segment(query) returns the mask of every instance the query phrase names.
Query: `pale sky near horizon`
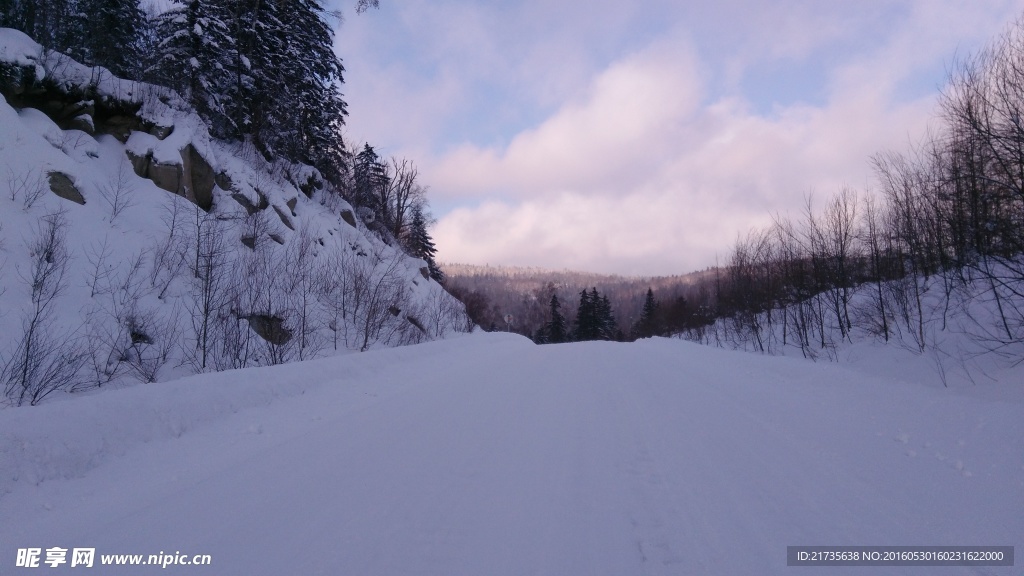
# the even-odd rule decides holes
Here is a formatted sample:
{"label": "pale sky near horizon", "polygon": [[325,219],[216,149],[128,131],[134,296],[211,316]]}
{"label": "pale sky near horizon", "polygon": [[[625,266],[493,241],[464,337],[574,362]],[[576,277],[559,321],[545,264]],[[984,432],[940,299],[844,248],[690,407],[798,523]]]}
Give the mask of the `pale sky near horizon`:
{"label": "pale sky near horizon", "polygon": [[863,190],[873,186],[870,155],[886,150],[905,150],[935,124],[937,95],[955,58],[974,54],[1024,13],[1024,0],[867,0],[863,2],[730,0],[543,1],[381,0],[381,9],[355,15],[355,0],[336,0],[345,15],[335,43],[347,69],[343,89],[350,112],[345,136],[352,142],[370,141],[382,155],[408,157],[418,165],[438,221],[432,230],[441,261],[565,268],[620,274],[667,275],[699,270],[726,258],[737,235],[770,222],[772,213],[798,215],[809,192],[820,204],[843,185]]}

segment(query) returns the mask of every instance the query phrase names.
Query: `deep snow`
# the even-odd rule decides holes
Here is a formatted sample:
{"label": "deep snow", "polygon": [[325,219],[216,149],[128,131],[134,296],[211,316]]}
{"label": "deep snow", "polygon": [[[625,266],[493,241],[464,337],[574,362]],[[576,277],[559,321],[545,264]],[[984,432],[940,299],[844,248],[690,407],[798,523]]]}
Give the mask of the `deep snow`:
{"label": "deep snow", "polygon": [[[853,362],[834,364],[721,350],[676,340],[538,346],[508,334],[477,334],[467,337],[282,366],[203,375],[0,413],[0,574],[34,573],[14,566],[18,547],[94,547],[99,554],[211,554],[212,566],[91,569],[104,574],[613,575],[646,574],[1020,574],[1018,568],[786,568],[787,545],[1012,545],[1024,551],[1024,370],[1006,370],[981,386],[947,388],[891,348],[860,347]],[[901,377],[884,376],[885,367],[905,364]]]}

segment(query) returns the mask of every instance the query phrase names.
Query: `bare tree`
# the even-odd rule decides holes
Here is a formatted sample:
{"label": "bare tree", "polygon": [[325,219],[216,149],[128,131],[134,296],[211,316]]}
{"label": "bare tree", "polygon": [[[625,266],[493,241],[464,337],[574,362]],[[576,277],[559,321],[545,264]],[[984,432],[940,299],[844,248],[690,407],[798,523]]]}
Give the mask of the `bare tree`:
{"label": "bare tree", "polygon": [[133,196],[135,189],[132,178],[134,174],[128,166],[127,158],[118,163],[117,173],[110,177],[106,183],[100,186],[99,190],[101,197],[108,206],[110,213],[110,222],[112,223],[126,210],[135,205]]}
{"label": "bare tree", "polygon": [[11,201],[21,201],[23,209],[28,210],[45,194],[46,185],[42,171],[33,168],[20,173],[15,171],[12,167],[8,166],[6,170],[6,183]]}
{"label": "bare tree", "polygon": [[887,343],[890,337],[889,312],[883,286],[884,282],[891,279],[891,272],[888,263],[888,252],[885,248],[885,242],[881,219],[875,201],[872,196],[866,196],[864,202],[864,210],[862,218],[861,241],[867,250],[869,267],[867,279],[874,284],[872,291],[871,302],[872,310],[865,315],[867,328],[871,333],[881,335]]}
{"label": "bare tree", "polygon": [[425,209],[427,189],[418,182],[418,170],[410,160],[404,158],[399,159],[393,157],[390,161],[388,185],[386,191],[386,197],[381,200],[387,211],[386,220],[392,234],[395,238],[401,240],[407,233],[414,209],[418,208]]}
{"label": "bare tree", "polygon": [[41,218],[35,236],[28,244],[31,263],[28,272],[18,274],[29,290],[29,306],[24,313],[20,335],[16,336],[14,350],[3,363],[0,373],[6,398],[15,405],[36,404],[53,392],[66,389],[75,384],[85,360],[74,332],[62,331],[55,323],[54,305],[66,288],[66,276],[71,258],[66,245],[66,220],[64,212],[58,211]]}
{"label": "bare tree", "polygon": [[318,245],[313,238],[308,227],[303,226],[290,240],[285,254],[284,293],[294,328],[293,335],[296,339],[298,359],[305,360],[315,356],[322,346],[318,319],[320,312],[317,299],[316,256],[313,248]]}
{"label": "bare tree", "polygon": [[169,199],[166,205],[161,218],[166,229],[166,233],[157,241],[152,250],[150,274],[150,283],[157,291],[158,298],[163,299],[173,283],[180,275],[188,260],[188,246],[192,243],[188,238],[188,216],[183,207],[186,201],[175,195],[166,195]]}
{"label": "bare tree", "polygon": [[93,384],[99,387],[126,373],[143,382],[153,382],[157,380],[162,369],[171,359],[179,340],[180,331],[177,304],[170,305],[170,312],[162,314],[141,304],[149,293],[144,276],[145,252],[139,252],[123,266],[93,281],[94,293],[101,298],[88,309],[86,315],[89,356],[94,377]]}
{"label": "bare tree", "polygon": [[193,346],[185,351],[187,359],[197,370],[203,372],[214,368],[214,357],[218,340],[218,330],[225,320],[230,286],[230,251],[227,246],[223,226],[216,218],[195,206],[193,252],[191,256],[192,290],[188,309],[191,318]]}
{"label": "bare tree", "polygon": [[386,256],[384,247],[367,252],[358,244],[346,244],[340,241],[339,245],[320,266],[316,278],[316,290],[329,316],[328,327],[333,333],[335,349],[340,341],[347,347],[364,351],[377,342],[389,343],[409,323],[398,317],[408,306],[405,282],[400,273],[405,256],[396,251]]}

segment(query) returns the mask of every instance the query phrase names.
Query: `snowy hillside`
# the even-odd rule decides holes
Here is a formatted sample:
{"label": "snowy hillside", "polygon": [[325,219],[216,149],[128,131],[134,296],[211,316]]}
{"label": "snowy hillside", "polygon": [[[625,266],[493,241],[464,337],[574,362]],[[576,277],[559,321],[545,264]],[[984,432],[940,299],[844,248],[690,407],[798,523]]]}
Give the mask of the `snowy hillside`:
{"label": "snowy hillside", "polygon": [[[903,367],[901,377],[869,375],[905,362],[892,347],[865,347],[858,362],[834,364],[721,350],[678,340],[656,339],[627,344],[597,342],[539,346],[509,334],[478,334],[456,339],[295,364],[196,376],[159,386],[140,386],[27,410],[7,410],[0,420],[0,574],[14,573],[18,549],[95,548],[95,567],[119,554],[178,558],[209,554],[210,566],[104,567],[103,574],[361,574],[472,575],[791,574],[802,569],[786,567],[787,545],[1000,545],[1024,549],[1024,370],[1004,371],[994,385],[947,390],[927,371]],[[1017,574],[1020,567],[862,568],[811,569],[808,574]]]}
{"label": "snowy hillside", "polygon": [[172,91],[115,78],[105,69],[84,67],[63,56],[43,50],[21,32],[0,28],[0,223],[0,371],[7,404],[36,404],[56,390],[79,390],[118,383],[161,380],[190,373],[279,363],[380,346],[416,343],[467,328],[462,306],[429,278],[423,261],[409,257],[368,231],[354,209],[310,167],[278,161],[270,162],[244,144],[226,144],[211,139],[205,125]]}

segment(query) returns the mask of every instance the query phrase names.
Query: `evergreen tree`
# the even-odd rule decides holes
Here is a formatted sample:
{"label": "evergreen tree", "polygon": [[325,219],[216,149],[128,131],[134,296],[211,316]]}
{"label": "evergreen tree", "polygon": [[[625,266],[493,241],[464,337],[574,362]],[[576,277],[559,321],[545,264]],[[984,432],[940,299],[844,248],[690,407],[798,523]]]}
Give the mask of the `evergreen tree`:
{"label": "evergreen tree", "polygon": [[178,4],[156,18],[155,27],[158,40],[154,62],[147,72],[150,78],[179,92],[211,126],[215,135],[223,138],[237,136],[238,131],[229,114],[227,101],[232,93],[231,55],[234,51],[233,40],[226,22],[229,17],[224,4],[215,0],[190,0],[185,4]]}
{"label": "evergreen tree", "polygon": [[109,69],[115,76],[128,79],[139,79],[143,71],[139,67],[140,58],[139,43],[144,25],[144,17],[137,0],[78,0],[75,18],[81,28],[81,43],[78,50],[73,50],[72,54],[80,58],[84,63]]}
{"label": "evergreen tree", "polygon": [[580,302],[574,329],[574,338],[579,341],[600,340],[618,340],[618,328],[612,312],[610,302],[606,295],[600,295],[596,288],[592,288],[589,292],[585,289],[580,293]]}
{"label": "evergreen tree", "polygon": [[435,262],[436,248],[427,230],[427,224],[421,208],[417,206],[414,210],[409,234],[405,240],[405,245],[408,255],[427,261],[429,276],[439,283],[443,281],[444,277],[443,273]]}
{"label": "evergreen tree", "polygon": [[558,300],[557,295],[553,294],[550,301],[550,319],[546,327],[545,334],[545,339],[547,343],[561,343],[567,341],[567,328],[565,319],[560,312],[560,303]]}
{"label": "evergreen tree", "polygon": [[288,59],[295,63],[281,69],[286,95],[285,102],[274,109],[276,144],[290,158],[316,167],[331,180],[338,179],[344,167],[344,149],[341,145],[341,127],[348,109],[340,94],[344,67],[333,51],[333,31],[327,20],[332,15],[325,10],[319,0],[283,0],[286,8],[280,11],[281,24],[287,32],[285,48]]}
{"label": "evergreen tree", "polygon": [[72,53],[71,48],[80,44],[82,40],[80,23],[75,17],[76,9],[73,0],[0,0],[0,26],[12,28],[22,31],[44,47],[66,53]]}
{"label": "evergreen tree", "polygon": [[577,312],[574,329],[574,339],[578,341],[595,340],[598,332],[595,311],[595,306],[588,291],[585,289],[580,292],[580,300]]}
{"label": "evergreen tree", "polygon": [[598,332],[598,338],[603,340],[612,341],[619,339],[618,335],[619,331],[612,310],[610,301],[606,295],[602,295],[598,299],[596,288],[592,291],[592,300],[596,301],[595,310]]}
{"label": "evergreen tree", "polygon": [[372,146],[366,143],[361,151],[356,155],[353,167],[354,190],[352,200],[354,204],[371,209],[375,215],[380,215],[385,207],[379,206],[380,190],[388,185],[388,180],[386,168],[374,150]]}
{"label": "evergreen tree", "polygon": [[652,289],[650,287],[647,292],[641,315],[634,327],[633,331],[636,338],[646,338],[659,334],[657,323],[658,315],[658,305],[654,297]]}
{"label": "evergreen tree", "polygon": [[275,155],[275,112],[295,105],[289,97],[290,88],[287,84],[286,69],[300,64],[289,50],[289,31],[280,17],[290,3],[259,0],[221,0],[227,9],[232,51],[232,85],[228,93],[228,110],[238,137],[250,139],[268,160]]}

